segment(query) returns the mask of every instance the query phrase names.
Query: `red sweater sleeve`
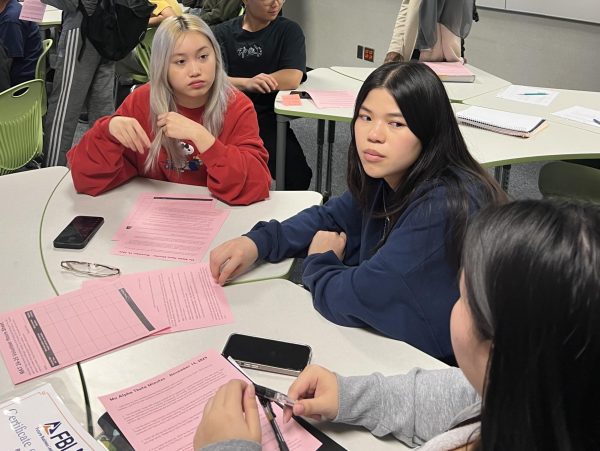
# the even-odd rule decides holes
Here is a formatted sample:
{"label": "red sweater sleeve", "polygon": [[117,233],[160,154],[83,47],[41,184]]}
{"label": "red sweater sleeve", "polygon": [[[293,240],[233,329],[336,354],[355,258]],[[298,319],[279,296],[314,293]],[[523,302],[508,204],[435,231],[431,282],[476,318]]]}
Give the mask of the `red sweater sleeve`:
{"label": "red sweater sleeve", "polygon": [[268,166],[268,153],[259,134],[257,118],[252,102],[242,93],[236,90],[234,98],[230,101],[225,118],[222,132],[212,146],[203,153],[201,157],[207,168],[207,186],[214,195],[225,202],[237,205],[246,205],[268,198],[271,181],[271,176]]}
{"label": "red sweater sleeve", "polygon": [[[77,192],[95,196],[121,185],[132,178],[139,175],[137,158],[135,152],[124,147],[110,134],[108,127],[110,120],[115,116],[126,116],[136,118],[148,134],[148,100],[143,101],[145,91],[138,94],[129,95],[114,115],[101,118],[84,135],[78,144],[67,153],[67,159],[71,171],[73,182]],[[133,107],[137,104],[137,108]]]}

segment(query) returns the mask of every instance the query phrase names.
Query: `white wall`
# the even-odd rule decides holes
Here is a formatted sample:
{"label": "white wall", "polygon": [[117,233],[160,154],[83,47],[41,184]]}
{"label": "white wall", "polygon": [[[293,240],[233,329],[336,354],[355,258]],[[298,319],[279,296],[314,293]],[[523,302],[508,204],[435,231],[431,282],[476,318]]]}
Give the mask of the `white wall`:
{"label": "white wall", "polygon": [[[466,43],[468,62],[476,66],[517,84],[526,84],[569,89],[600,91],[600,25],[590,24],[479,8],[480,21],[474,24]],[[307,62],[310,67],[349,66],[375,66],[383,62],[401,0],[371,0],[367,2],[351,0],[287,0],[284,9],[285,15],[299,23],[304,30],[307,42]],[[357,43],[375,49],[375,63],[369,63],[356,58]]]}

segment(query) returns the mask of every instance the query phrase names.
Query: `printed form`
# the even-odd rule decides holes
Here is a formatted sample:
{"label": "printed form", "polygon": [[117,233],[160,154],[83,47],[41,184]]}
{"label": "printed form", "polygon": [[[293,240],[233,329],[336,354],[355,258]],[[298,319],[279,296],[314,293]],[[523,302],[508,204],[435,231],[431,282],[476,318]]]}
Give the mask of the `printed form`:
{"label": "printed form", "polygon": [[[193,438],[206,403],[216,392],[219,387],[231,379],[245,379],[243,375],[215,350],[211,350],[202,355],[151,379],[131,387],[103,396],[99,398],[109,414],[134,449],[149,451],[193,451]],[[284,425],[282,421],[283,414],[280,408],[274,404],[276,420],[291,451],[314,451],[322,445],[319,441],[293,420]],[[263,450],[272,451],[279,450],[273,431],[262,409],[258,407],[261,420]]]}
{"label": "printed form", "polygon": [[211,197],[190,194],[168,195],[157,193],[143,193],[139,198],[131,213],[118,230],[114,238],[117,242],[112,251],[113,254],[195,263],[201,260],[227,217],[229,211],[214,208],[215,202]]}
{"label": "printed form", "polygon": [[78,290],[28,306],[0,314],[0,351],[12,380],[16,384],[90,358],[150,335],[167,327],[167,321],[161,317],[143,295],[134,287],[126,289],[118,285],[118,280],[116,283],[96,285],[92,287]]}
{"label": "printed form", "polygon": [[[118,283],[127,289],[137,289],[144,298],[149,300],[157,313],[168,321],[170,328],[157,333],[159,334],[208,327],[233,322],[233,315],[225,296],[223,288],[214,281],[208,265],[204,263],[120,276]],[[84,283],[84,287],[89,287],[110,282],[102,280],[92,280]]]}

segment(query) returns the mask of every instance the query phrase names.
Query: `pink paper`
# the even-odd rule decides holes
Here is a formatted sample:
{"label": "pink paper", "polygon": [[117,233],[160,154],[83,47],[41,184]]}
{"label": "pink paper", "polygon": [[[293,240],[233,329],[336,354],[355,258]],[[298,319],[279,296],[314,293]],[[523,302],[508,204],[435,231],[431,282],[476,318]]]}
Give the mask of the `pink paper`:
{"label": "pink paper", "polygon": [[[140,291],[141,295],[151,303],[157,314],[169,322],[170,328],[157,333],[166,333],[208,327],[233,322],[233,316],[222,287],[216,283],[210,273],[209,266],[204,263],[121,276],[119,282],[127,289],[131,287]],[[85,282],[84,286],[91,286],[106,282],[93,280]]]}
{"label": "pink paper", "polygon": [[46,4],[43,3],[39,0],[25,0],[22,5],[21,13],[20,14],[19,19],[27,21],[38,22],[42,22],[46,8]]}
{"label": "pink paper", "polygon": [[[164,373],[134,386],[100,397],[100,401],[134,449],[145,450],[178,451],[193,451],[193,439],[195,431],[201,419],[205,404],[216,392],[221,385],[232,379],[245,379],[243,375],[216,351],[210,350],[204,354]],[[283,425],[281,409],[274,405],[275,413],[283,435],[290,449],[296,451],[313,451],[319,448],[321,443],[293,420]],[[269,451],[275,451],[279,449],[273,432],[259,403],[262,432],[262,449]]]}
{"label": "pink paper", "polygon": [[124,289],[115,282],[82,289],[35,304],[0,314],[0,351],[12,380],[16,384],[90,358],[150,335],[166,327],[167,323],[150,307],[144,305],[143,298],[135,288]]}
{"label": "pink paper", "polygon": [[474,74],[463,64],[459,62],[425,62],[424,64],[428,65],[442,80],[446,77],[470,77]]}
{"label": "pink paper", "polygon": [[357,92],[347,91],[311,90],[307,90],[311,97],[317,108],[354,108]]}
{"label": "pink paper", "polygon": [[118,241],[112,250],[113,254],[178,261],[193,263],[201,260],[227,217],[229,211],[213,208],[213,200],[205,196],[183,195],[150,195],[141,195],[126,221],[120,228],[115,237]]}
{"label": "pink paper", "polygon": [[283,105],[288,106],[300,106],[302,105],[300,97],[298,94],[291,94],[289,95],[282,95],[281,97]]}

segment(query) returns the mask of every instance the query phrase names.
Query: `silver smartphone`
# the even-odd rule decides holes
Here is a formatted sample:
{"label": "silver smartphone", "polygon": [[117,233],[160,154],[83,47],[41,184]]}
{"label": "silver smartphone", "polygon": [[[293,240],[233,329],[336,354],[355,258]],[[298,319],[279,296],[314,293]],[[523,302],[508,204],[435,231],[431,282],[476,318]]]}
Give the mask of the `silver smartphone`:
{"label": "silver smartphone", "polygon": [[312,351],[310,346],[264,338],[234,333],[229,338],[222,352],[223,356],[228,357],[232,357],[242,367],[288,375],[297,376],[310,362]]}

